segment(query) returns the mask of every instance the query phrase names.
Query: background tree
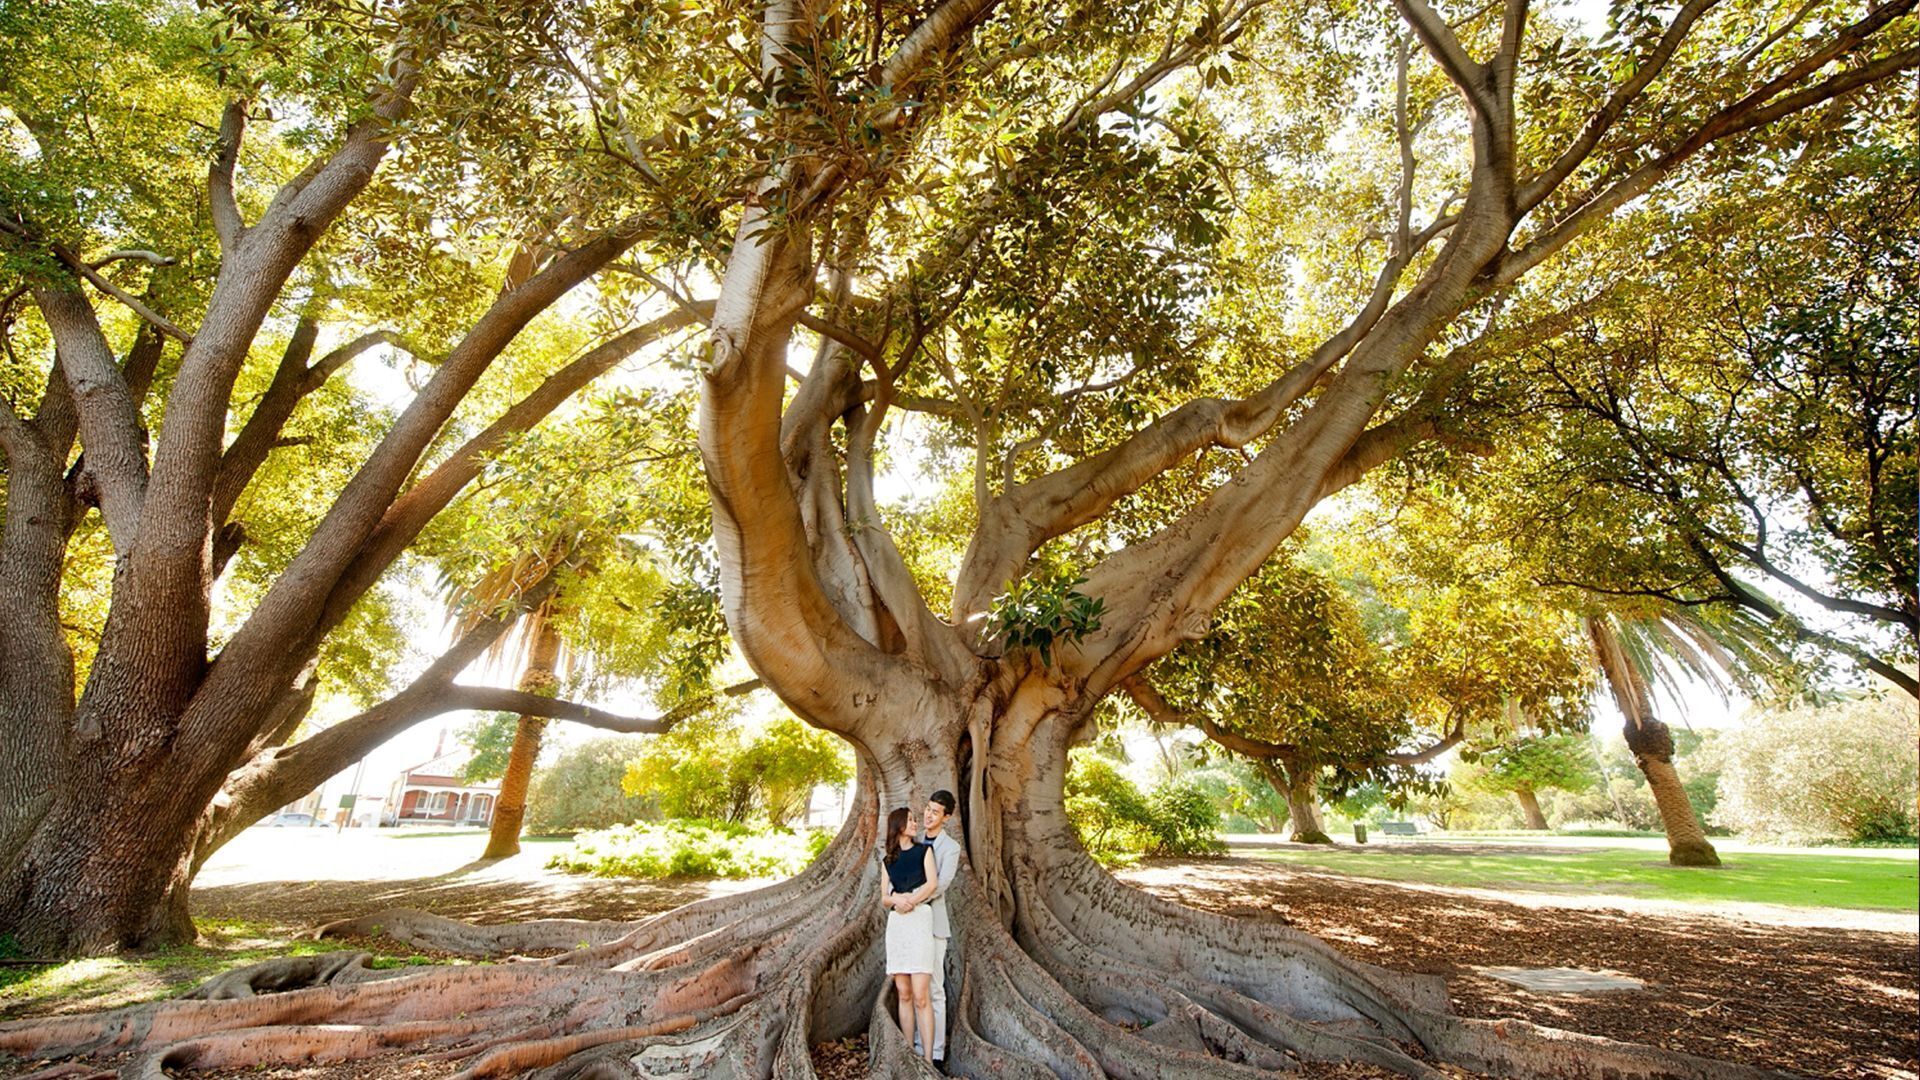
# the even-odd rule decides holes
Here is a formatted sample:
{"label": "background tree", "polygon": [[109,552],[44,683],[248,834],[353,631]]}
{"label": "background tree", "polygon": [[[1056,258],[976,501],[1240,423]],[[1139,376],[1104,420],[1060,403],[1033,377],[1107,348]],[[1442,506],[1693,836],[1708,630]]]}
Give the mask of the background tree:
{"label": "background tree", "polygon": [[1654,715],[1651,687],[1662,671],[1662,663],[1682,666],[1692,674],[1727,673],[1734,662],[1720,641],[1731,634],[1715,635],[1704,621],[1683,609],[1632,622],[1609,613],[1590,614],[1583,619],[1600,669],[1613,700],[1624,717],[1624,735],[1629,752],[1652,792],[1669,845],[1671,864],[1683,866],[1716,866],[1721,864],[1674,764],[1675,746],[1672,730]]}
{"label": "background tree", "polygon": [[[1544,482],[1511,491],[1543,527],[1528,531],[1532,546],[1562,552],[1554,577],[1609,594],[1736,607],[1777,625],[1779,634],[1847,660],[1914,695],[1920,611],[1916,604],[1915,400],[1920,393],[1920,333],[1907,297],[1920,285],[1919,161],[1911,144],[1882,141],[1869,126],[1854,132],[1859,145],[1786,164],[1777,184],[1704,187],[1695,207],[1646,213],[1682,226],[1653,262],[1633,262],[1634,286],[1617,291],[1573,332],[1523,351],[1537,395],[1525,399],[1537,433],[1525,469]],[[1597,272],[1615,272],[1601,252]]]}
{"label": "background tree", "polygon": [[1920,792],[1913,749],[1920,737],[1920,720],[1904,699],[1885,689],[1829,703],[1776,709],[1729,735],[1716,818],[1723,824],[1753,836],[1801,841],[1839,837],[1857,841],[1905,841],[1915,835],[1915,805]]}
{"label": "background tree", "polygon": [[560,750],[551,764],[536,770],[530,788],[527,829],[538,836],[598,829],[659,817],[658,807],[646,799],[626,795],[621,784],[630,761],[644,751],[645,737],[609,735],[593,738]]}
{"label": "background tree", "polygon": [[[1194,915],[1122,887],[1086,857],[1063,810],[1066,756],[1109,691],[1206,628],[1214,609],[1261,566],[1320,499],[1443,429],[1456,390],[1470,395],[1476,362],[1570,322],[1581,282],[1531,274],[1672,175],[1800,149],[1809,117],[1919,65],[1907,0],[1800,21],[1764,5],[1689,3],[1664,21],[1622,5],[1605,39],[1520,1],[1447,14],[1404,0],[1395,21],[1374,8],[1286,10],[1109,5],[1057,10],[953,0],[919,11],[785,4],[699,15],[701,31],[749,42],[689,80],[717,99],[685,124],[711,172],[740,163],[751,183],[724,199],[725,251],[701,375],[700,433],[727,626],[755,671],[800,718],[853,742],[864,780],[849,827],[803,876],[765,891],[681,909],[553,965],[474,965],[425,1009],[486,1039],[538,1020],[502,1012],[539,992],[607,1003],[568,1013],[584,1031],[494,1050],[472,1066],[604,1072],[806,1073],[809,1042],[868,1028],[876,1071],[911,1073],[910,1050],[878,1013],[876,814],[945,787],[961,792],[970,870],[948,895],[957,935],[951,1068],[985,1075],[1254,1075],[1309,1059],[1349,1059],[1421,1077],[1434,1069],[1391,1045],[1417,1041],[1427,1059],[1518,1077],[1553,1067],[1599,1077],[1743,1071],[1593,1040],[1570,1062],[1565,1038],[1441,1014],[1435,986],[1354,963],[1283,928]],[[877,506],[876,450],[883,425],[917,404],[973,468],[975,521],[966,550],[930,603]],[[1100,626],[1043,653],[982,633],[994,599],[1051,560],[1101,606]],[[663,63],[584,82],[611,156],[621,155],[625,111],[595,86],[686,74]],[[422,986],[379,982],[329,993],[330,1018],[380,1016]],[[66,1021],[1,1037],[8,1048],[66,1052],[103,1034],[95,1021]],[[209,1009],[270,1023],[296,1015],[271,997]],[[1219,1057],[1136,1034],[1168,1018],[1179,1043],[1217,1048]],[[253,1056],[293,1037],[278,1031],[245,1040]],[[816,347],[810,363],[789,360],[796,340]]]}
{"label": "background tree", "polygon": [[[1357,607],[1336,582],[1289,559],[1276,559],[1216,611],[1213,631],[1127,684],[1133,698],[1156,722],[1193,724],[1224,749],[1247,756],[1287,804],[1291,841],[1330,844],[1317,808],[1323,773],[1333,769],[1332,789],[1337,793],[1379,771],[1416,764],[1421,751],[1395,752],[1415,738],[1416,724],[1377,647],[1363,629]],[[1440,738],[1428,761],[1459,738]]]}
{"label": "background tree", "polygon": [[1465,768],[1456,768],[1451,777],[1452,782],[1474,789],[1511,794],[1520,807],[1526,828],[1543,831],[1550,828],[1538,801],[1539,793],[1550,788],[1578,792],[1592,785],[1595,775],[1593,761],[1584,739],[1572,732],[1549,735],[1524,735],[1491,745],[1470,745],[1460,752]]}
{"label": "background tree", "polygon": [[717,715],[687,723],[650,743],[641,754],[629,761],[622,786],[629,796],[650,799],[666,817],[704,819],[744,824],[761,819],[781,827],[806,809],[812,790],[818,785],[847,783],[854,777],[843,746],[834,737],[784,717],[749,737],[728,717]]}
{"label": "background tree", "polygon": [[[1513,626],[1522,641],[1577,628],[1586,645],[1562,657],[1593,673],[1589,681],[1596,695],[1603,685],[1622,714],[1627,744],[1656,801],[1674,865],[1718,865],[1718,860],[1674,766],[1673,732],[1655,715],[1652,688],[1659,685],[1676,701],[1685,685],[1716,690],[1724,701],[1735,688],[1762,700],[1799,692],[1812,686],[1810,673],[1791,656],[1794,640],[1775,622],[1740,608],[1709,604],[1682,605],[1657,597],[1598,594],[1564,586],[1565,578],[1589,573],[1578,559],[1607,557],[1600,549],[1554,550],[1532,532],[1536,514],[1545,513],[1531,495],[1518,503],[1507,494],[1519,479],[1510,471],[1518,462],[1464,462],[1457,458],[1419,467],[1452,481],[1401,493],[1392,504],[1362,516],[1375,538],[1388,537],[1389,562],[1437,582],[1493,577],[1498,592],[1516,604],[1533,608],[1532,630]],[[1584,724],[1565,699],[1559,702],[1562,728]],[[1563,530],[1585,503],[1559,509],[1556,527]],[[1538,704],[1522,707],[1522,715],[1540,716]],[[1468,652],[1482,648],[1468,629]],[[1590,573],[1603,576],[1615,568],[1599,564]]]}
{"label": "background tree", "polygon": [[735,768],[751,778],[757,801],[756,812],[763,814],[771,825],[782,828],[798,816],[805,825],[814,788],[824,785],[843,785],[853,780],[853,766],[844,743],[789,716],[769,724],[746,748]]}
{"label": "background tree", "polygon": [[[689,451],[671,444],[687,403],[666,392],[622,390],[593,400],[581,414],[514,443],[495,460],[490,484],[457,501],[421,546],[438,555],[444,579],[470,607],[485,612],[563,566],[557,585],[545,601],[522,616],[516,636],[497,643],[490,659],[499,662],[514,645],[522,693],[588,695],[643,688],[655,703],[668,706],[661,729],[714,703],[722,693],[712,685],[712,668],[726,648],[723,625],[699,613],[718,604],[709,594],[689,612],[680,603],[703,588],[704,519],[684,504],[698,492]],[[501,785],[484,859],[517,854],[530,784],[547,720],[524,714],[514,720],[504,755],[475,756],[465,768],[469,777],[499,777]],[[517,558],[484,569],[474,581],[476,554],[517,550]],[[498,721],[475,732],[481,740],[501,741]],[[556,470],[548,464],[564,446],[569,467]],[[734,697],[758,686],[748,681],[723,691]]]}
{"label": "background tree", "polygon": [[[1472,548],[1447,537],[1428,509],[1401,505],[1387,527],[1370,527],[1364,514],[1335,540],[1317,539],[1305,556],[1276,557],[1217,610],[1209,636],[1182,648],[1127,685],[1133,696],[1156,720],[1196,724],[1216,745],[1251,758],[1288,802],[1293,841],[1329,844],[1316,802],[1320,788],[1338,799],[1367,784],[1380,784],[1403,798],[1433,785],[1438,774],[1421,771],[1469,736],[1494,740],[1511,731],[1522,713],[1550,725],[1574,725],[1587,682],[1565,620],[1539,608],[1525,585],[1488,568]],[[1305,565],[1304,557],[1326,558],[1329,550],[1347,551],[1344,581]]]}

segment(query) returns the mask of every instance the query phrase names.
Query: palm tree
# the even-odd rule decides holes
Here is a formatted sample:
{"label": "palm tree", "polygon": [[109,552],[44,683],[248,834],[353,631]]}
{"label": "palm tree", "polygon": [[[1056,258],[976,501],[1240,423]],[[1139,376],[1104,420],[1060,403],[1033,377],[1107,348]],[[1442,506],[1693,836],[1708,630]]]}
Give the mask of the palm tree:
{"label": "palm tree", "polygon": [[1785,658],[1766,636],[1764,626],[1744,612],[1706,612],[1671,604],[1652,609],[1595,608],[1582,617],[1601,674],[1625,720],[1624,734],[1630,752],[1648,782],[1669,841],[1670,861],[1675,866],[1718,866],[1721,862],[1686,794],[1673,763],[1674,748],[1670,728],[1654,715],[1650,688],[1656,682],[1673,693],[1684,676],[1703,681],[1724,696],[1730,687],[1752,685],[1776,675]]}
{"label": "palm tree", "polygon": [[[521,617],[518,633],[495,644],[489,659],[499,663],[510,657],[520,661],[521,673],[516,688],[522,692],[550,696],[557,692],[559,677],[568,660],[556,626],[563,614],[563,591],[555,590]],[[518,720],[490,827],[489,841],[481,858],[489,860],[518,855],[531,780],[548,719],[521,714]],[[567,559],[580,534],[558,530],[546,544],[492,568],[462,598],[465,602],[455,614],[464,627],[545,578]]]}

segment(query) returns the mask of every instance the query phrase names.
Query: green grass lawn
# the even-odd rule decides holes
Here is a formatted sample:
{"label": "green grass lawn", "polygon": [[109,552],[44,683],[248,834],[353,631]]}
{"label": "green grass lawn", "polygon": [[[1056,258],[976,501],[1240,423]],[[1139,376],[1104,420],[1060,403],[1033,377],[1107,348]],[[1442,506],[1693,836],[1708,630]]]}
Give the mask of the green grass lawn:
{"label": "green grass lawn", "polygon": [[1714,870],[1669,867],[1661,853],[1643,848],[1595,848],[1577,851],[1531,850],[1517,846],[1510,854],[1451,854],[1396,852],[1387,846],[1365,850],[1294,848],[1248,852],[1253,856],[1336,873],[1395,881],[1505,889],[1611,894],[1697,903],[1744,902],[1797,906],[1912,911],[1920,907],[1920,872],[1914,859],[1824,854],[1816,850],[1803,853],[1722,852],[1724,865]]}
{"label": "green grass lawn", "polygon": [[[0,966],[0,1020],[52,1011],[97,1010],[176,996],[188,991],[214,975],[263,960],[361,947],[351,943],[297,939],[284,929],[237,921],[197,919],[201,939],[195,944],[135,955],[84,958],[52,965]],[[432,963],[425,957],[376,954],[371,963],[376,968]],[[0,949],[0,957],[11,950]]]}

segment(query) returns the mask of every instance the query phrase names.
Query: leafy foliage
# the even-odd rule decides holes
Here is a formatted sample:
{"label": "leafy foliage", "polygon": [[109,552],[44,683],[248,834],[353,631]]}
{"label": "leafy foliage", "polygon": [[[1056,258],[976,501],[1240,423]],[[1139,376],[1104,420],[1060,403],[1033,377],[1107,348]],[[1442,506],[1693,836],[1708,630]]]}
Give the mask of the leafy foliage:
{"label": "leafy foliage", "polygon": [[658,810],[650,799],[626,795],[622,785],[628,762],[645,749],[648,739],[640,736],[603,736],[563,749],[553,763],[536,771],[529,789],[527,828],[533,834],[550,834],[607,828],[657,816]]}
{"label": "leafy foliage", "polygon": [[492,713],[471,722],[459,731],[458,738],[470,750],[470,756],[462,768],[462,779],[470,784],[501,778],[506,773],[510,754],[519,724],[519,716],[508,713]]}
{"label": "leafy foliage", "polygon": [[1220,815],[1204,786],[1185,779],[1168,780],[1144,794],[1109,759],[1096,754],[1076,752],[1072,755],[1066,789],[1066,809],[1088,853],[1108,866],[1129,864],[1140,856],[1184,856],[1213,854],[1225,849],[1218,837],[1221,827]]}
{"label": "leafy foliage", "polygon": [[1051,575],[1031,575],[1012,582],[1007,591],[993,600],[986,629],[990,635],[1004,635],[1008,649],[1029,649],[1038,653],[1043,665],[1051,665],[1053,648],[1074,643],[1099,630],[1105,602],[1077,591],[1077,587],[1089,580],[1083,575],[1072,575],[1064,571]]}
{"label": "leafy foliage", "polygon": [[1910,702],[1886,692],[1824,704],[1769,711],[1728,737],[1715,821],[1757,837],[1803,840],[1838,837],[1856,841],[1903,839],[1916,835],[1915,807],[1920,791],[1920,768],[1913,751],[1920,738],[1920,720]]}
{"label": "leafy foliage", "polygon": [[[1886,674],[1913,664],[1920,641],[1916,594],[1915,399],[1920,393],[1920,354],[1910,295],[1919,287],[1920,163],[1911,146],[1869,138],[1851,147],[1782,164],[1770,184],[1704,184],[1672,194],[1624,220],[1614,238],[1638,245],[1638,230],[1661,229],[1673,238],[1651,261],[1603,243],[1565,271],[1618,282],[1573,330],[1516,352],[1515,395],[1489,399],[1513,423],[1496,454],[1460,467],[1493,474],[1475,494],[1507,507],[1516,546],[1541,566],[1543,578],[1617,595],[1736,606],[1770,622],[1779,643]],[[1824,609],[1813,619],[1789,597]]]}
{"label": "leafy foliage", "polygon": [[839,739],[790,717],[773,723],[749,741],[723,716],[702,716],[686,722],[651,740],[643,751],[629,762],[621,786],[630,795],[652,799],[667,818],[708,819],[741,824],[762,819],[780,827],[801,811],[815,785],[844,783],[852,778],[851,754]]}
{"label": "leafy foliage", "polygon": [[733,769],[749,778],[756,795],[759,809],[773,826],[784,826],[803,812],[815,786],[845,784],[853,779],[851,756],[844,742],[789,715],[772,723],[744,748]]}
{"label": "leafy foliage", "polygon": [[753,828],[735,822],[677,818],[671,821],[617,826],[576,835],[572,847],[549,858],[548,867],[592,876],[651,879],[789,877],[804,869],[833,839],[829,829],[798,833],[781,827]]}
{"label": "leafy foliage", "polygon": [[1461,749],[1460,758],[1465,767],[1456,769],[1452,778],[1454,783],[1489,791],[1541,791],[1549,789],[1580,791],[1589,787],[1597,780],[1592,754],[1584,738],[1571,733],[1523,736],[1493,744],[1469,745]]}

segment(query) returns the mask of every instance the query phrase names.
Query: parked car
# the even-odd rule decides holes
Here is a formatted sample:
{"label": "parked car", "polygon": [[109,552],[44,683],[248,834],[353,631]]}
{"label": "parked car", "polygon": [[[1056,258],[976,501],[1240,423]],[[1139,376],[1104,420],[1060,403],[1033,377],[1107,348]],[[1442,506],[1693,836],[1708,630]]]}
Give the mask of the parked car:
{"label": "parked car", "polygon": [[280,813],[263,820],[259,824],[266,827],[310,827],[316,825],[316,820],[313,815],[304,813]]}

